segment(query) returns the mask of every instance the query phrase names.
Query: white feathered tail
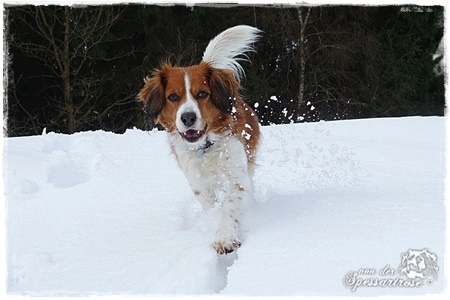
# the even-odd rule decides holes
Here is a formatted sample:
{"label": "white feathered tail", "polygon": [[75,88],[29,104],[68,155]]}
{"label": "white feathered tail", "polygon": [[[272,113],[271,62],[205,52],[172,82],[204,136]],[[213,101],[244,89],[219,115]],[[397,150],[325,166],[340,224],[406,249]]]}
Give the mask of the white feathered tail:
{"label": "white feathered tail", "polygon": [[220,69],[228,69],[233,71],[238,80],[245,75],[243,68],[239,63],[239,61],[249,59],[244,53],[250,51],[255,51],[252,45],[259,38],[261,31],[257,28],[246,25],[240,25],[238,26],[232,27],[224,31],[211,40],[205,50],[202,60],[210,64],[212,67]]}

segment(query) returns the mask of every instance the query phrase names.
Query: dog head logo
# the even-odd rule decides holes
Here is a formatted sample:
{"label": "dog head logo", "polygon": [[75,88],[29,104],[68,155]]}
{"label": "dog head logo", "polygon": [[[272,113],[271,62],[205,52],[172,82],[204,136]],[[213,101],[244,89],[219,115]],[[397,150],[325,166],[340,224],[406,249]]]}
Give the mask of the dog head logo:
{"label": "dog head logo", "polygon": [[408,252],[402,253],[401,263],[399,269],[399,273],[402,274],[411,279],[415,279],[417,278],[424,279],[431,276],[435,279],[437,278],[438,265],[437,264],[437,256],[426,249],[420,250],[413,250],[409,249]]}

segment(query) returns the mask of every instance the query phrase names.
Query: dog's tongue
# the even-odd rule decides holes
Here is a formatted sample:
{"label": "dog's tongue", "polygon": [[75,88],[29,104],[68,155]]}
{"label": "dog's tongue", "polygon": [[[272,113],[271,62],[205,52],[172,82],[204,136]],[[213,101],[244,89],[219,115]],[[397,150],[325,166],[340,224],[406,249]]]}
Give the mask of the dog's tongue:
{"label": "dog's tongue", "polygon": [[187,130],[185,133],[185,136],[188,138],[194,138],[198,136],[199,135],[199,131],[190,129],[191,130]]}

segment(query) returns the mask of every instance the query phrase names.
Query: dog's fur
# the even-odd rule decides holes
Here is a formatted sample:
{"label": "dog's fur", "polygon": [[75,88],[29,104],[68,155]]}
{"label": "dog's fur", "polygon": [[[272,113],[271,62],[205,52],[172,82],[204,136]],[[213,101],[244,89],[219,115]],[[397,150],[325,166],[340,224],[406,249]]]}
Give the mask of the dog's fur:
{"label": "dog's fur", "polygon": [[145,78],[145,85],[137,96],[144,104],[144,108],[151,120],[160,124],[167,130],[171,148],[192,189],[204,208],[211,207],[217,199],[222,201],[222,215],[213,245],[218,254],[225,254],[233,251],[241,245],[241,236],[239,228],[239,207],[242,201],[252,197],[252,178],[254,170],[256,153],[260,134],[258,119],[252,108],[245,103],[239,94],[240,80],[244,71],[238,62],[239,58],[244,52],[252,50],[251,44],[257,40],[260,31],[252,26],[240,25],[226,30],[211,40],[206,49],[202,61],[197,65],[186,67],[175,67],[167,63],[153,72],[151,77]]}

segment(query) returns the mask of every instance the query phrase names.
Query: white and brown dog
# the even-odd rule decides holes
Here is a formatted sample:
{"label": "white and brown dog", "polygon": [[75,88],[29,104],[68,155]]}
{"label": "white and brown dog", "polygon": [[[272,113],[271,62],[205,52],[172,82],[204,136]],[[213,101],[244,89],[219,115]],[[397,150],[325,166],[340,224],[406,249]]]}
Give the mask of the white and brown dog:
{"label": "white and brown dog", "polygon": [[145,85],[139,93],[138,97],[144,104],[144,108],[151,120],[164,126],[168,133],[170,146],[194,193],[198,198],[204,208],[212,207],[216,200],[222,202],[222,215],[213,245],[218,254],[227,254],[238,248],[241,244],[240,226],[239,221],[240,214],[239,207],[243,200],[252,198],[252,178],[254,170],[256,152],[260,135],[258,119],[252,108],[245,103],[239,94],[240,80],[244,73],[238,61],[245,52],[253,50],[252,45],[258,38],[260,31],[256,28],[244,25],[228,28],[210,41],[199,64],[187,67],[175,67],[167,63],[153,72],[151,77],[145,78]]}

